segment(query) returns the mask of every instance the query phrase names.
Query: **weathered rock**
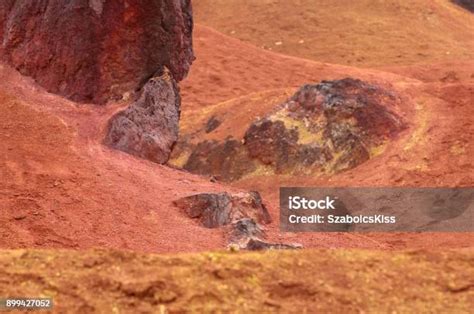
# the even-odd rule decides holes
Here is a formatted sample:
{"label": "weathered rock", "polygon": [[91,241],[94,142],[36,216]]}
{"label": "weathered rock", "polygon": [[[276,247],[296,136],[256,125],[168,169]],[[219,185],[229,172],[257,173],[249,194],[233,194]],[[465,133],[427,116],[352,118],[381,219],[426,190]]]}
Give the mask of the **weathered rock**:
{"label": "weathered rock", "polygon": [[212,116],[207,122],[205,128],[205,132],[208,133],[212,132],[213,131],[218,128],[221,124],[221,120],[220,122],[215,116]]}
{"label": "weathered rock", "polygon": [[[383,150],[383,145],[396,137],[406,126],[402,118],[396,114],[402,99],[392,92],[380,86],[370,84],[356,79],[347,78],[342,80],[324,81],[318,84],[303,86],[287,101],[277,107],[264,117],[252,123],[244,134],[243,139],[228,138],[223,141],[209,140],[186,146],[186,140],[181,140],[180,150],[176,155],[187,153],[187,160],[183,163],[186,170],[203,175],[211,175],[223,181],[236,181],[247,175],[260,174],[310,175],[317,174],[330,174],[350,169],[362,164]],[[212,124],[211,118],[206,125]],[[175,155],[174,159],[180,159]]]}
{"label": "weathered rock", "polygon": [[224,226],[228,226],[229,230],[229,247],[236,247],[240,249],[256,250],[273,249],[287,249],[300,248],[302,245],[294,244],[269,243],[263,240],[266,236],[261,224],[267,224],[271,222],[271,218],[258,192],[253,192],[233,194],[223,192],[221,193],[204,193],[190,196],[174,201],[174,205],[183,210],[190,218],[199,219],[203,226],[209,228],[215,228]]}
{"label": "weathered rock", "polygon": [[236,244],[246,244],[250,238],[265,238],[265,233],[262,227],[251,218],[243,218],[233,223],[230,238],[230,242]]}
{"label": "weathered rock", "polygon": [[304,247],[300,244],[292,243],[293,244],[277,243],[270,243],[260,239],[256,239],[252,238],[247,243],[244,249],[251,250],[249,251],[271,250],[295,249],[300,249]]}
{"label": "weathered rock", "polygon": [[474,1],[472,0],[453,0],[451,1],[455,3],[462,7],[471,12],[474,13]]}
{"label": "weathered rock", "polygon": [[205,227],[210,228],[214,228],[230,224],[243,218],[249,218],[253,219],[257,222],[266,224],[271,222],[271,218],[258,192],[240,193],[231,195],[231,194],[224,192],[222,193],[206,193],[194,195],[176,200],[173,204],[181,209],[191,218],[198,218]]}
{"label": "weathered rock", "polygon": [[258,160],[265,165],[270,165],[274,169],[276,173],[295,172],[299,168],[304,168],[316,165],[320,166],[332,159],[332,155],[328,151],[327,147],[322,147],[317,143],[304,145],[298,144],[299,134],[297,128],[286,128],[285,124],[281,121],[273,121],[269,118],[265,118],[252,124],[246,133],[244,139],[246,148],[250,157]]}
{"label": "weathered rock", "polygon": [[216,194],[201,194],[195,195],[178,200],[174,202],[176,206],[184,210],[187,215],[191,218],[199,218],[203,225],[208,228],[214,228],[228,224],[231,220],[232,204],[230,195],[226,193],[220,193]]}
{"label": "weathered rock", "polygon": [[193,26],[191,0],[73,0],[69,1],[57,0],[1,0],[0,5],[0,57],[19,70],[22,74],[33,77],[37,82],[51,92],[59,94],[75,101],[84,102],[104,103],[111,98],[120,99],[124,93],[139,88],[163,66],[169,68],[174,79],[178,81],[185,77],[194,58],[192,48],[192,30]]}
{"label": "weathered rock", "polygon": [[178,88],[176,83],[169,72],[165,69],[155,77],[149,80],[142,89],[139,99],[126,109],[120,112],[110,119],[104,143],[111,147],[148,160],[159,163],[165,163],[169,158],[172,147],[178,138],[180,109],[180,98]]}
{"label": "weathered rock", "polygon": [[391,139],[404,128],[404,122],[391,109],[400,100],[393,94],[380,87],[371,85],[362,81],[349,78],[335,81],[325,81],[315,85],[305,85],[293,96],[275,112],[251,125],[244,138],[250,156],[259,160],[264,163],[273,163],[277,173],[299,173],[301,169],[305,170],[323,168],[330,171],[340,171],[352,168],[370,159],[370,150],[381,145],[387,140]]}
{"label": "weathered rock", "polygon": [[250,191],[252,192],[234,194],[232,197],[233,205],[237,210],[233,212],[233,221],[240,219],[249,217],[253,219],[258,223],[267,224],[271,222],[271,217],[259,193],[255,191]]}
{"label": "weathered rock", "polygon": [[239,249],[254,250],[283,249],[296,249],[303,247],[299,244],[294,244],[272,243],[265,241],[266,235],[263,229],[263,227],[250,218],[243,218],[233,223],[232,225],[229,242],[229,247],[238,247]]}
{"label": "weathered rock", "polygon": [[198,144],[193,150],[183,168],[193,173],[204,175],[215,176],[218,180],[229,181],[238,180],[246,174],[255,170],[254,161],[248,157],[247,152],[242,143],[234,139],[230,138],[223,142],[211,141],[204,141]]}
{"label": "weathered rock", "polygon": [[293,155],[297,149],[298,133],[295,129],[287,129],[282,121],[272,121],[268,119],[264,119],[256,123],[252,124],[248,130],[244,138],[246,147],[249,152],[249,156],[258,160],[267,165],[272,165],[276,167],[285,162],[289,156]]}

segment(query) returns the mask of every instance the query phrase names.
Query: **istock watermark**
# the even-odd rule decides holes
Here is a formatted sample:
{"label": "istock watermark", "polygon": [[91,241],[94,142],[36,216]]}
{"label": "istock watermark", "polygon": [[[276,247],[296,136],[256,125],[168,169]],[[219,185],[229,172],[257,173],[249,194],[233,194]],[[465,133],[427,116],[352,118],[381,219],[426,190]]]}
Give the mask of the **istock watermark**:
{"label": "istock watermark", "polygon": [[352,231],[359,232],[474,232],[474,188],[309,188],[285,187],[280,189],[280,227],[282,231],[299,232],[348,232]]}

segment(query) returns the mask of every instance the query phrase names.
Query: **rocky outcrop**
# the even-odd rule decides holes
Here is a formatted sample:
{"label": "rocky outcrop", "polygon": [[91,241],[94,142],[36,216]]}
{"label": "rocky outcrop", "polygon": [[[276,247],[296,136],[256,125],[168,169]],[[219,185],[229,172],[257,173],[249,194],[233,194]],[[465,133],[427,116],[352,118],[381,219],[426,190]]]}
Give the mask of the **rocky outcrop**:
{"label": "rocky outcrop", "polygon": [[319,84],[304,86],[275,112],[251,125],[244,137],[245,144],[251,157],[258,159],[263,163],[273,165],[277,173],[304,172],[308,169],[323,168],[330,171],[340,171],[353,168],[369,159],[373,148],[383,145],[385,141],[393,137],[404,128],[404,122],[392,110],[398,100],[395,95],[379,87],[373,86],[359,80],[351,79],[344,79],[336,81],[324,81]]}
{"label": "rocky outcrop", "polygon": [[258,192],[231,194],[225,192],[221,193],[206,193],[194,195],[176,200],[174,204],[185,212],[190,218],[199,219],[204,227],[211,228],[215,228],[233,223],[243,218],[250,218],[259,223],[266,224],[271,222],[271,218]]}
{"label": "rocky outcrop", "polygon": [[165,163],[168,159],[172,148],[178,137],[180,109],[180,99],[178,87],[170,72],[165,68],[153,78],[148,81],[143,88],[139,99],[133,103],[126,109],[120,112],[110,119],[105,140],[105,144],[111,147],[148,160],[159,163]]}
{"label": "rocky outcrop", "polygon": [[220,193],[205,193],[193,195],[174,201],[174,205],[182,210],[189,218],[198,219],[203,226],[209,228],[228,227],[228,242],[230,248],[253,250],[280,249],[296,249],[302,246],[298,244],[292,244],[270,243],[265,241],[266,235],[261,224],[267,224],[271,222],[270,214],[263,203],[259,193],[254,192],[231,194],[224,192]]}
{"label": "rocky outcrop", "polygon": [[322,166],[333,158],[326,147],[321,147],[316,144],[306,145],[299,144],[299,131],[295,128],[287,128],[283,122],[279,120],[273,121],[269,119],[264,119],[251,125],[244,138],[246,147],[250,157],[259,161],[265,165],[270,165],[278,173],[283,173],[287,169],[296,169],[298,167],[307,167],[316,164]]}
{"label": "rocky outcrop", "polygon": [[[406,126],[403,120],[396,112],[401,100],[396,94],[380,86],[370,84],[357,79],[347,78],[334,81],[323,81],[318,84],[303,86],[286,102],[278,106],[264,117],[254,122],[249,126],[242,139],[229,137],[223,141],[209,140],[190,145],[187,149],[191,151],[183,167],[190,172],[213,176],[224,181],[236,181],[247,175],[267,173],[290,175],[330,174],[354,168],[382,151],[385,144],[396,137]],[[206,128],[217,117],[213,117],[202,129],[207,133],[212,133],[212,128]],[[180,151],[186,151],[186,143],[179,143]]]}
{"label": "rocky outcrop", "polygon": [[1,0],[0,5],[0,57],[25,75],[32,77],[50,92],[56,93],[78,102],[105,103],[109,98],[120,99],[124,93],[138,89],[163,66],[167,66],[176,82],[185,77],[194,58],[192,48],[192,12],[190,0],[76,0],[69,1],[57,0]]}

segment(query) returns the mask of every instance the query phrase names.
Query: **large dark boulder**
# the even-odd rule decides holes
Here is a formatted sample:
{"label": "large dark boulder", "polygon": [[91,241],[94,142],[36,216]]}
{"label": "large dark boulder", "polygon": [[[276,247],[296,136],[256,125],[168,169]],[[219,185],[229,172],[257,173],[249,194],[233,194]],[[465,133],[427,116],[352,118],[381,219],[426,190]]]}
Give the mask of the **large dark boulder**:
{"label": "large dark boulder", "polygon": [[285,103],[266,117],[253,123],[245,134],[244,140],[250,156],[263,162],[273,164],[277,173],[286,173],[295,174],[319,170],[335,172],[353,168],[371,158],[371,150],[381,146],[387,141],[394,138],[405,126],[403,120],[395,113],[394,109],[401,100],[393,93],[381,87],[369,84],[360,80],[349,78],[340,80],[332,81],[323,81],[318,84],[303,86]]}
{"label": "large dark boulder", "polygon": [[185,77],[194,58],[192,48],[192,12],[190,0],[36,0],[1,0],[0,5],[0,57],[25,75],[32,77],[50,92],[56,93],[78,102],[105,103],[109,98],[120,99],[124,93],[138,89],[156,72],[165,65],[178,82]]}
{"label": "large dark boulder", "polygon": [[[384,146],[396,138],[407,126],[402,117],[398,113],[403,99],[386,87],[351,78],[341,80],[327,81],[302,86],[296,93],[285,102],[277,106],[263,117],[251,123],[242,138],[229,137],[224,140],[207,140],[187,145],[188,137],[184,136],[180,141],[179,148],[173,155],[174,160],[189,152],[183,163],[185,170],[202,175],[210,175],[222,181],[234,181],[254,175],[279,174],[288,175],[329,175],[356,167],[383,151]],[[215,131],[211,128],[207,129],[209,122],[218,118],[213,116],[202,128],[207,134]]]}

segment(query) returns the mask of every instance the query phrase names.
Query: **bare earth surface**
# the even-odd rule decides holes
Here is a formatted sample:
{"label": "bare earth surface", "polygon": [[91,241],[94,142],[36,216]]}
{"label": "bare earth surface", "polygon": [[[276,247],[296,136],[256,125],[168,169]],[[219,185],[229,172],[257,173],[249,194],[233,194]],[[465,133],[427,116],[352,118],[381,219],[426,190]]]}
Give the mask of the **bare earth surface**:
{"label": "bare earth surface", "polygon": [[223,234],[204,229],[177,211],[171,204],[174,199],[194,193],[212,191],[223,191],[223,187],[197,177],[111,150],[100,144],[102,128],[113,110],[90,106],[79,106],[53,95],[49,95],[32,87],[22,78],[5,67],[1,71],[2,83],[8,82],[9,86],[2,85],[0,110],[2,118],[0,123],[1,173],[0,194],[2,227],[0,241],[2,247],[44,247],[69,248],[108,247],[158,252],[181,251],[200,251],[221,247],[223,243]]}
{"label": "bare earth surface", "polygon": [[299,0],[291,1],[269,0],[254,1],[250,0],[195,0],[193,3],[196,22],[213,28],[227,35],[237,38],[268,50],[322,62],[367,67],[414,64],[422,62],[437,62],[445,60],[471,60],[474,56],[474,47],[472,13],[448,0],[434,0],[429,2],[422,0],[405,1],[393,0],[384,1],[362,0],[355,1],[347,0],[334,1],[328,0]]}
{"label": "bare earth surface", "polygon": [[54,250],[5,250],[0,256],[0,293],[11,295],[29,295],[54,297],[56,312],[101,313],[179,313],[187,312],[206,313],[276,313],[362,313],[470,313],[474,305],[473,274],[474,255],[472,251],[429,251],[385,252],[358,250],[306,250],[297,252],[237,253],[226,253],[220,252],[197,254],[159,255],[115,251],[93,250],[85,252]]}
{"label": "bare earth surface", "polygon": [[[245,178],[233,184],[238,187],[257,190],[262,192],[273,216],[278,218],[278,187],[283,186],[385,186],[440,187],[473,186],[474,178],[474,165],[470,157],[474,153],[472,143],[474,135],[473,110],[472,103],[474,91],[474,61],[461,61],[388,68],[389,71],[365,69],[323,63],[275,54],[224,36],[208,28],[197,25],[195,32],[196,60],[189,78],[182,83],[183,99],[183,117],[181,128],[182,134],[191,133],[202,128],[213,115],[224,122],[215,132],[204,135],[203,139],[223,139],[230,135],[241,137],[251,122],[291,96],[297,87],[306,82],[318,82],[324,79],[335,79],[349,76],[364,79],[393,89],[406,99],[401,115],[410,122],[410,127],[395,141],[389,144],[380,155],[352,170],[329,177],[290,177],[270,175],[264,172],[260,175]],[[472,246],[474,234],[385,234],[369,235],[356,235],[363,238],[371,237],[368,242],[384,248],[423,247],[461,247]],[[309,247],[331,247],[341,240],[341,235],[305,234],[280,234],[277,225],[270,225],[268,234],[282,240],[298,241]]]}
{"label": "bare earth surface", "polygon": [[[472,253],[474,234],[326,234],[320,233],[296,234],[280,233],[277,221],[265,227],[271,240],[302,243],[306,248],[338,248],[334,250],[311,250],[246,254],[204,253],[183,255],[174,253],[208,251],[224,248],[226,234],[221,230],[203,228],[174,207],[171,202],[177,198],[201,192],[259,190],[273,217],[278,217],[278,186],[403,186],[472,187],[474,182],[473,144],[474,132],[474,15],[447,1],[375,1],[316,1],[303,0],[293,3],[273,0],[251,1],[194,0],[196,20],[194,43],[197,58],[187,79],[180,84],[183,98],[181,132],[193,132],[214,115],[224,120],[218,131],[205,135],[219,140],[230,134],[241,136],[249,123],[286,99],[302,84],[351,76],[393,89],[405,99],[399,113],[409,122],[409,128],[374,158],[352,170],[329,177],[284,177],[264,173],[226,185],[179,170],[151,163],[105,147],[102,143],[105,124],[112,114],[128,104],[121,103],[104,106],[79,105],[47,93],[8,67],[0,65],[0,246],[0,295],[53,296],[59,312],[144,312],[232,310],[237,303],[242,312],[259,310],[290,312],[330,311],[335,312],[445,312],[468,313],[473,309],[474,262]],[[398,251],[420,247],[423,251]],[[148,253],[173,253],[159,256]]]}

